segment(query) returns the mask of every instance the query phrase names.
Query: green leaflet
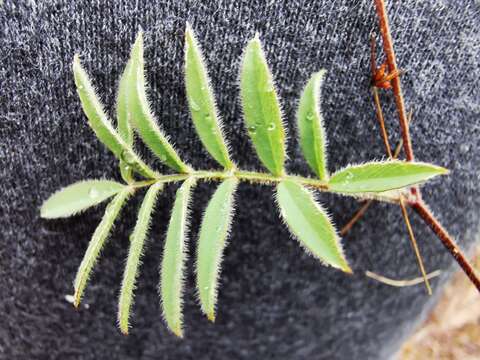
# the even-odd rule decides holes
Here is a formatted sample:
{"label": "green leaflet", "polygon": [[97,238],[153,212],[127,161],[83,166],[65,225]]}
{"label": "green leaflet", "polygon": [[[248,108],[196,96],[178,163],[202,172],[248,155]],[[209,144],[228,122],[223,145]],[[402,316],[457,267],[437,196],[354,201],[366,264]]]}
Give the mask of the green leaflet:
{"label": "green leaflet", "polygon": [[70,185],[58,191],[49,197],[43,204],[41,208],[41,217],[51,219],[68,217],[78,213],[88,208],[96,205],[126,188],[123,184],[118,183],[114,181],[104,180],[85,180]]}
{"label": "green leaflet", "polygon": [[96,229],[89,244],[86,252],[78,270],[76,276],[74,283],[75,294],[74,297],[74,303],[75,307],[79,306],[84,290],[89,279],[92,269],[95,264],[113,225],[113,224],[130,193],[130,188],[125,188],[120,192],[119,192],[106,208],[104,215],[100,223]]}
{"label": "green leaflet", "polygon": [[111,150],[117,158],[124,162],[129,166],[142,175],[148,178],[155,178],[158,174],[149,168],[133,151],[129,145],[124,141],[114,129],[110,121],[104,111],[102,105],[95,92],[88,75],[82,67],[79,60],[79,56],[75,54],[73,65],[74,76],[77,89],[82,105],[83,110],[89,121],[89,125],[94,131],[99,140]]}
{"label": "green leaflet", "polygon": [[150,186],[145,196],[139,211],[136,225],[130,238],[130,247],[123,277],[119,301],[118,323],[121,330],[124,334],[128,334],[130,309],[133,301],[133,293],[140,263],[140,259],[142,255],[144,242],[146,237],[152,213],[158,192],[162,189],[163,184],[158,182]]}
{"label": "green leaflet", "polygon": [[189,24],[187,23],[185,35],[185,79],[186,91],[190,112],[197,132],[204,146],[216,161],[222,165],[226,170],[231,169],[235,166],[230,159],[228,151],[228,146],[225,141],[222,129],[222,122],[218,115],[213,92],[210,83],[200,47],[197,42],[195,35]]}
{"label": "green leaflet", "polygon": [[285,145],[285,134],[282,122],[282,117],[280,106],[274,86],[273,80],[264,55],[258,34],[248,44],[244,53],[241,69],[240,80],[240,92],[242,105],[244,116],[248,131],[260,160],[270,172],[276,176],[280,176],[284,173]]}
{"label": "green leaflet", "polygon": [[277,199],[281,214],[290,230],[304,247],[317,258],[323,262],[334,267],[350,273],[351,270],[344,256],[338,235],[327,214],[315,200],[313,195],[307,189],[295,182],[290,180],[284,180],[277,185]]}
{"label": "green leaflet", "polygon": [[299,141],[304,156],[309,166],[321,180],[327,180],[328,176],[326,150],[326,142],[325,131],[323,125],[323,119],[320,110],[320,93],[321,87],[326,71],[322,70],[312,75],[312,76],[305,87],[300,100],[297,116],[297,120],[299,132]]}
{"label": "green leaflet", "polygon": [[182,301],[184,264],[186,257],[185,243],[187,238],[189,205],[191,197],[191,190],[195,180],[189,177],[177,191],[175,200],[167,232],[163,255],[160,275],[161,279],[160,284],[160,293],[161,297],[163,314],[168,326],[173,333],[179,337],[183,337],[182,322]]}
{"label": "green leaflet", "polygon": [[[118,132],[120,136],[130,148],[132,148],[134,139],[133,136],[133,130],[131,124],[130,114],[128,110],[128,95],[129,91],[128,87],[129,79],[131,75],[131,61],[128,62],[122,75],[119,82],[119,86],[117,96],[116,110],[117,116],[117,124]],[[121,159],[120,165],[120,169],[123,179],[128,183],[133,182],[133,169]]]}
{"label": "green leaflet", "polygon": [[118,132],[120,136],[129,146],[133,146],[133,128],[132,130],[130,115],[128,111],[128,105],[129,85],[130,79],[132,72],[132,61],[130,60],[127,64],[119,82],[119,86],[117,96],[117,105],[116,107]]}
{"label": "green leaflet", "polygon": [[131,118],[136,130],[149,149],[164,163],[171,168],[182,173],[187,173],[191,171],[190,167],[183,163],[173,147],[158,126],[151,111],[146,92],[144,73],[143,42],[142,32],[139,33],[131,52],[132,72],[128,86],[130,90],[128,107],[131,114]]}
{"label": "green leaflet", "polygon": [[218,282],[223,252],[229,232],[234,208],[234,193],[238,183],[237,178],[228,178],[218,187],[211,199],[205,211],[200,230],[197,252],[197,287],[202,311],[206,314],[209,320],[214,321],[215,317],[215,307],[217,296]]}
{"label": "green leaflet", "polygon": [[330,189],[335,192],[352,193],[382,192],[401,188],[421,183],[429,179],[438,175],[447,174],[448,170],[444,168],[430,164],[418,162],[394,161],[388,161],[384,162],[370,162],[360,165],[349,166],[333,174],[328,184]]}

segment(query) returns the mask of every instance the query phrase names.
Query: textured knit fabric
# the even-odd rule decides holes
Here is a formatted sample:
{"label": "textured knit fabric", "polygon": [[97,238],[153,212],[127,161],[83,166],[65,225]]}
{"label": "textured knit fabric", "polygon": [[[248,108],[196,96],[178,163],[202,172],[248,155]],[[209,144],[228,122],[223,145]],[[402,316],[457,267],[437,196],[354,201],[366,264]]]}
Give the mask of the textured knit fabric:
{"label": "textured knit fabric", "polygon": [[[234,158],[241,168],[261,170],[244,128],[238,96],[238,70],[243,47],[256,31],[260,33],[282,102],[288,133],[289,172],[310,175],[296,141],[295,112],[300,91],[312,73],[322,68],[329,70],[321,99],[329,142],[329,167],[331,172],[348,164],[385,157],[369,91],[369,35],[378,28],[371,0],[211,1],[3,1],[0,8],[0,359],[389,359],[434,302],[422,287],[392,288],[364,277],[366,269],[394,278],[411,278],[420,275],[398,206],[375,204],[342,242],[355,273],[352,277],[325,267],[303,251],[278,218],[271,188],[242,184],[237,194],[237,210],[223,264],[216,323],[211,325],[200,312],[194,288],[193,257],[201,215],[215,184],[201,184],[195,189],[185,295],[185,339],[179,340],[169,333],[162,320],[157,289],[159,278],[158,269],[175,186],[169,186],[159,198],[136,290],[131,333],[127,338],[116,329],[116,307],[128,242],[141,196],[131,199],[104,250],[87,290],[83,305],[76,312],[64,296],[72,293],[72,280],[103,210],[102,206],[66,220],[50,221],[39,219],[39,206],[54,190],[85,178],[120,178],[116,160],[95,137],[88,126],[75,91],[71,67],[73,56],[78,51],[110,113],[114,115],[115,89],[138,28],[145,30],[147,78],[153,111],[183,157],[196,168],[215,168],[195,133],[187,110],[182,72],[184,23],[191,22],[203,47]],[[409,71],[402,77],[407,107],[415,111],[411,132],[417,159],[446,166],[452,173],[424,186],[424,198],[465,250],[471,247],[478,233],[480,201],[479,174],[480,96],[479,88],[480,38],[480,6],[477,0],[390,1],[388,7],[399,65]],[[451,270],[456,268],[449,253],[413,213],[412,220],[428,270],[445,269],[444,275],[431,282],[437,295]],[[359,206],[353,199],[321,194],[320,201],[330,208],[334,222],[341,227]],[[392,144],[398,139],[398,124],[390,97],[383,94]],[[138,148],[155,167],[164,170],[140,144]]]}

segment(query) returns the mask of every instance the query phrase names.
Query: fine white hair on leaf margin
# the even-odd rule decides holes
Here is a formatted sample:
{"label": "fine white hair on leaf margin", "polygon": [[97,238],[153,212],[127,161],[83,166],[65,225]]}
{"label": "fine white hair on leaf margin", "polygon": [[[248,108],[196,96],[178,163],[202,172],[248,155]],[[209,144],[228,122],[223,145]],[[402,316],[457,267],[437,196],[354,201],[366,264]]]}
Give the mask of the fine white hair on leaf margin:
{"label": "fine white hair on leaf margin", "polygon": [[328,171],[328,149],[329,143],[326,131],[325,124],[321,104],[322,96],[321,98],[323,85],[328,70],[321,69],[313,74],[310,79],[308,79],[305,85],[301,95],[296,101],[296,109],[297,107],[296,115],[297,121],[295,121],[295,128],[299,137],[300,136],[299,121],[300,101],[303,96],[305,88],[312,77],[316,76],[320,76],[320,79],[318,80],[318,84],[313,84],[313,92],[315,105],[316,105],[314,110],[320,119],[319,124],[322,132],[324,145],[324,166],[327,173],[327,181],[329,176]]}
{"label": "fine white hair on leaf margin", "polygon": [[[225,127],[223,119],[218,110],[217,102],[214,90],[212,86],[207,65],[204,56],[202,47],[199,42],[195,33],[190,23],[187,20],[185,30],[185,38],[188,32],[192,39],[192,41],[199,55],[199,59],[202,69],[203,67],[206,82],[207,92],[212,100],[213,111],[215,119],[219,129],[220,135],[227,150],[227,155],[231,161],[230,157],[231,147],[230,143],[226,136]],[[185,45],[184,58],[185,58],[183,70],[184,74],[184,80],[186,77],[186,61],[189,48],[185,39]]]}
{"label": "fine white hair on leaf margin", "polygon": [[[252,41],[258,41],[260,46],[260,53],[267,67],[267,70],[272,84],[279,109],[280,117],[280,124],[282,129],[283,139],[283,152],[285,157],[285,161],[289,159],[286,149],[289,140],[289,136],[286,130],[286,122],[284,118],[283,106],[280,98],[278,94],[276,83],[272,71],[269,66],[267,61],[265,52],[258,32],[256,32],[254,38],[249,40],[248,44],[244,48],[242,52],[240,63],[240,67],[238,73],[237,81],[237,85],[240,91],[240,95],[237,101],[240,102],[240,109],[242,117],[245,118],[245,114],[243,108],[243,102],[241,92],[241,77],[242,71],[246,56],[248,45]],[[254,149],[256,149],[251,138],[249,136],[249,141],[250,141]],[[244,127],[248,127],[246,121],[244,121]]]}
{"label": "fine white hair on leaf margin", "polygon": [[[163,184],[157,182],[150,187],[143,201],[139,211],[137,223],[132,234],[136,238],[141,239],[140,244],[135,244],[133,239],[130,243],[129,253],[127,258],[125,261],[125,268],[119,300],[119,310],[117,318],[118,324],[123,332],[128,333],[128,328],[131,326],[129,321],[135,296],[136,282],[140,268],[142,264],[142,257],[145,251],[145,240],[148,234],[150,228],[151,220],[154,211],[157,198],[159,193],[163,189]],[[136,264],[135,269],[129,269],[127,267],[129,259],[132,259]],[[131,286],[131,293],[124,294],[123,290],[127,286]],[[122,300],[125,300],[128,304],[128,308],[124,309],[122,305]],[[122,320],[126,320],[127,329],[123,328],[122,324]],[[140,249],[133,247],[136,245],[141,245]],[[141,218],[141,215],[147,215],[147,218]],[[138,256],[132,253],[133,251],[138,252]],[[121,312],[126,310],[126,315]],[[151,204],[144,202],[149,200]],[[130,272],[134,270],[133,276]],[[124,299],[122,295],[128,296]],[[135,259],[131,257],[135,255]],[[143,210],[145,213],[141,214]]]}
{"label": "fine white hair on leaf margin", "polygon": [[[214,308],[213,310],[215,314],[218,296],[218,289],[220,285],[221,264],[223,260],[225,248],[228,246],[228,241],[231,230],[231,226],[233,218],[235,211],[235,201],[236,191],[238,187],[239,181],[235,178],[230,178],[236,180],[234,187],[231,192],[229,200],[230,206],[227,213],[225,231],[222,237],[224,241],[223,247],[220,250],[219,256],[214,266],[215,272],[215,282],[213,290],[214,294],[214,302],[213,304]],[[200,298],[200,290],[197,282],[197,286],[195,291],[197,300],[204,314],[207,314],[208,310],[204,308]],[[195,262],[195,273],[198,278],[198,252],[199,248],[197,245],[197,254]],[[205,216],[206,210],[205,208],[202,218],[206,217]]]}
{"label": "fine white hair on leaf margin", "polygon": [[[147,80],[145,67],[144,54],[144,48],[143,33],[140,29],[135,42],[140,41],[140,53],[138,57],[139,64],[139,69],[136,70],[141,72],[141,74],[136,74],[137,79],[137,83],[136,85],[140,102],[141,105],[144,111],[144,114],[155,131],[157,131],[161,137],[163,137],[166,143],[171,147],[173,152],[177,153],[180,159],[182,158],[178,152],[175,148],[175,144],[170,141],[170,136],[166,135],[163,130],[155,116],[151,108],[151,103],[149,99],[149,91],[150,91]],[[132,53],[135,48],[135,43],[132,49]],[[188,167],[188,163],[184,165]],[[135,69],[131,70],[134,71]]]}
{"label": "fine white hair on leaf margin", "polygon": [[[337,250],[341,258],[345,258],[344,252],[340,237],[332,219],[331,214],[324,209],[317,200],[316,194],[305,187],[301,186],[302,190],[309,196],[310,196],[315,206],[321,214],[323,214],[331,225],[334,232],[334,236]],[[289,230],[290,233],[293,238],[296,239],[299,244],[305,251],[309,255],[320,261],[322,265],[336,267],[332,265],[327,263],[324,259],[313,253],[311,249],[303,243],[298,235],[289,225],[282,207],[279,200],[278,189],[279,183],[276,188],[274,197],[281,216],[280,217],[282,221]]]}
{"label": "fine white hair on leaf margin", "polygon": [[[74,303],[77,308],[83,297],[85,288],[91,277],[95,266],[102,254],[105,246],[109,239],[112,232],[115,228],[115,221],[119,216],[121,210],[127,201],[130,195],[129,190],[125,189],[121,193],[117,194],[113,200],[108,204],[103,217],[100,223],[97,227],[92,237],[80,266],[78,270],[73,283],[75,291],[75,297]],[[117,215],[113,218],[107,218],[109,207],[114,207],[118,206]],[[96,250],[96,255],[90,259],[86,257],[88,251],[95,252]],[[85,273],[81,273],[82,267],[89,272]],[[90,262],[90,264],[86,263],[84,265],[84,261]],[[97,249],[90,246],[97,246]],[[80,289],[81,293],[77,293]]]}
{"label": "fine white hair on leaf margin", "polygon": [[[190,230],[190,222],[189,222],[191,211],[192,193],[196,183],[196,178],[190,177],[185,180],[182,186],[178,191],[184,191],[188,192],[185,196],[186,203],[184,203],[182,224],[183,242],[181,252],[176,260],[181,262],[180,275],[179,318],[179,327],[180,327],[178,336],[182,336],[183,314],[183,292],[185,280],[185,273],[184,275],[185,264],[188,259],[188,247],[187,247]],[[164,304],[162,294],[162,284],[160,280],[158,288],[158,293],[159,291],[163,318],[165,323],[168,323],[166,314],[165,313]],[[165,242],[160,269],[160,273],[162,270],[163,259],[165,255],[165,249],[166,243]],[[173,213],[173,209],[172,207],[170,218],[172,218]],[[166,241],[168,230],[167,231],[164,237]],[[161,274],[160,279],[162,279]],[[169,330],[173,330],[169,328]]]}

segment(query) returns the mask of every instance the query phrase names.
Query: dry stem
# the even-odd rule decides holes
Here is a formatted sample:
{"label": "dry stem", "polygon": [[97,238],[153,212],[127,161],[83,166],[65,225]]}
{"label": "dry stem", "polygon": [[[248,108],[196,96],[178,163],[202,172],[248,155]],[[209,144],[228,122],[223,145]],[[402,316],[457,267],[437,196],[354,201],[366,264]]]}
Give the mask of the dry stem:
{"label": "dry stem", "polygon": [[[419,189],[415,187],[412,190],[412,194],[416,195],[417,199],[409,204],[422,218],[424,221],[433,231],[452,255],[479,291],[480,291],[480,280],[476,274],[474,269],[465,256],[455,243],[453,239],[429,210],[427,206],[421,198],[421,194]],[[382,38],[384,52],[390,73],[397,73],[398,71],[394,49],[389,26],[385,3],[384,0],[374,0]],[[412,161],[414,157],[409,130],[409,126],[406,113],[400,78],[398,76],[391,79],[391,82],[400,124],[402,132],[403,145],[407,161]]]}

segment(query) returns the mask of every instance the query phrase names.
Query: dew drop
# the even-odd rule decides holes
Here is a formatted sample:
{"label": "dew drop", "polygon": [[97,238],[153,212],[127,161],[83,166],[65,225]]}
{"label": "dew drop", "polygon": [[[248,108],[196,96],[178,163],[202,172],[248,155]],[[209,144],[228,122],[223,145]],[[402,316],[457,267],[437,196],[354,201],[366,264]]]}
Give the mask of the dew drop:
{"label": "dew drop", "polygon": [[306,118],[308,121],[312,121],[313,119],[313,113],[311,112],[309,112],[306,117]]}
{"label": "dew drop", "polygon": [[207,114],[205,117],[205,122],[211,122],[211,116]]}
{"label": "dew drop", "polygon": [[248,127],[248,131],[251,135],[255,135],[256,133],[256,126],[253,125]]}
{"label": "dew drop", "polygon": [[90,188],[89,192],[88,193],[89,197],[93,199],[97,198],[99,195],[99,194],[98,190],[94,188]]}
{"label": "dew drop", "polygon": [[135,163],[135,159],[133,153],[127,150],[123,150],[121,154],[121,160],[125,162],[126,164],[131,165]]}
{"label": "dew drop", "polygon": [[276,127],[274,123],[272,122],[268,125],[267,130],[269,131],[273,131],[275,128]]}
{"label": "dew drop", "polygon": [[199,111],[200,109],[199,105],[191,98],[190,99],[190,105],[192,110],[195,111]]}
{"label": "dew drop", "polygon": [[272,80],[268,81],[266,88],[266,92],[268,93],[272,93],[274,90],[274,86],[272,81],[270,81]]}
{"label": "dew drop", "polygon": [[349,184],[353,177],[353,174],[351,172],[347,172],[345,176],[345,180],[342,182],[346,185]]}

